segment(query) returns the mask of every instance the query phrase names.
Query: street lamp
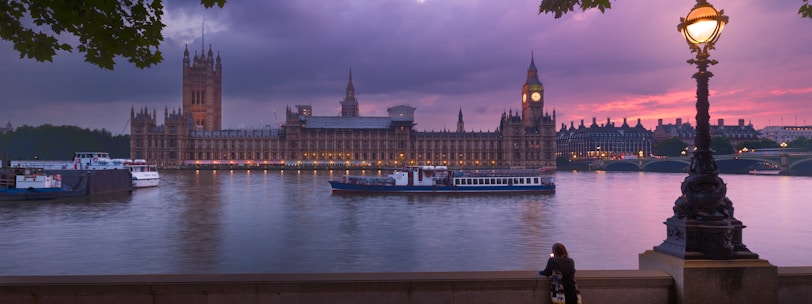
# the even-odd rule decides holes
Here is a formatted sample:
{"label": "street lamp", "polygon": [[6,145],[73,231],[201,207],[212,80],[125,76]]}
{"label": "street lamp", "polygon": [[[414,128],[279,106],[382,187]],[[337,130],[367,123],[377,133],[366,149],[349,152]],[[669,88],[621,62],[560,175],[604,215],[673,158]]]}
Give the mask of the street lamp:
{"label": "street lamp", "polygon": [[699,71],[692,76],[697,80],[696,123],[696,133],[688,175],[681,184],[681,195],[675,202],[673,209],[674,215],[666,220],[667,238],[661,245],[653,247],[655,251],[685,259],[715,259],[719,260],[753,258],[759,258],[741,243],[743,224],[734,218],[732,202],[726,197],[726,185],[719,175],[719,170],[712,156],[709,119],[708,80],[714,75],[707,70],[707,66],[718,64],[716,60],[709,60],[709,50],[713,49],[728,19],[723,10],[718,11],[705,0],[698,0],[696,4],[686,17],[681,18],[677,27],[688,43],[692,53],[696,53],[696,58],[688,60],[688,64],[696,64]]}

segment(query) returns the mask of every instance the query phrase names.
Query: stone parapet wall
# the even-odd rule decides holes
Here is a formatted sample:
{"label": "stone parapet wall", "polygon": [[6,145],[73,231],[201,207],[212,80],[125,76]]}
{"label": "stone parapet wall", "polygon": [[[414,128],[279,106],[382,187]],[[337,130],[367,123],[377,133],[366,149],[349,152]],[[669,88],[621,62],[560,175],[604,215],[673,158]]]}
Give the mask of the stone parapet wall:
{"label": "stone parapet wall", "polygon": [[[281,274],[156,275],[53,276],[0,276],[0,303],[210,303],[445,303],[549,303],[549,280],[533,271],[508,271],[504,272],[375,273]],[[664,272],[629,270],[607,271],[583,271],[577,273],[583,296],[590,303],[668,303],[672,280]]]}
{"label": "stone parapet wall", "polygon": [[[274,274],[134,275],[74,276],[0,276],[0,303],[134,303],[229,303],[473,303],[549,303],[549,280],[533,271],[501,271],[497,272],[378,273]],[[652,270],[580,270],[576,277],[585,303],[593,304],[608,303],[673,303],[674,280],[664,272]],[[803,303],[812,296],[812,267],[779,268],[779,303]]]}
{"label": "stone parapet wall", "polygon": [[783,304],[798,303],[808,303],[812,302],[812,267],[778,267],[778,289],[779,303]]}

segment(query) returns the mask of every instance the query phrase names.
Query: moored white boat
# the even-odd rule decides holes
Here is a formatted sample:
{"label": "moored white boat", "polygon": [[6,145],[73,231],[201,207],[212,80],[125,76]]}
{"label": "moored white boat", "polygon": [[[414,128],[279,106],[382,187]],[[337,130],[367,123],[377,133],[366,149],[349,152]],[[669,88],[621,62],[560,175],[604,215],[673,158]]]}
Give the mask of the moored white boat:
{"label": "moored white boat", "polygon": [[136,160],[132,162],[125,162],[125,167],[128,167],[131,173],[133,182],[133,188],[137,188],[154,187],[159,185],[160,181],[160,176],[157,169],[156,165],[147,164],[145,160]]}
{"label": "moored white boat", "polygon": [[128,169],[132,177],[132,187],[137,188],[154,187],[160,185],[160,176],[156,165],[149,164],[143,159],[138,159],[134,160],[128,159],[111,159],[108,153],[104,152],[76,152],[74,158],[74,168],[99,169]]}
{"label": "moored white boat", "polygon": [[333,193],[346,193],[350,192],[367,193],[486,193],[521,192],[555,193],[555,185],[553,177],[548,174],[543,174],[541,170],[493,170],[451,171],[445,166],[412,166],[397,169],[392,174],[385,176],[363,176],[345,175],[341,181],[330,181]]}
{"label": "moored white boat", "polygon": [[129,159],[111,159],[108,152],[75,152],[74,157],[72,162],[61,161],[12,161],[12,167],[27,168],[61,169],[64,170],[108,170],[125,169],[130,171],[132,180],[132,187],[136,188],[151,187],[158,186],[160,182],[160,177],[156,165],[148,164],[146,160],[140,159],[133,160]]}

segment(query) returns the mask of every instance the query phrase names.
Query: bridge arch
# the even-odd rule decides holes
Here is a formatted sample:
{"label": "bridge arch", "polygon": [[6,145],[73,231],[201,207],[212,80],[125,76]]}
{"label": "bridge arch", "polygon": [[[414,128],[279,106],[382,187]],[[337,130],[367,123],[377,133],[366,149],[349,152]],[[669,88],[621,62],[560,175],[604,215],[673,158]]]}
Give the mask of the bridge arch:
{"label": "bridge arch", "polygon": [[641,169],[640,165],[640,161],[636,160],[619,160],[614,162],[605,163],[604,170],[611,171],[640,171]]}
{"label": "bridge arch", "polygon": [[[734,154],[714,155],[714,159],[721,173],[736,174],[745,174],[749,172],[756,163],[765,163],[777,165],[781,168],[784,174],[793,175],[812,176],[812,153],[744,153],[742,154]],[[684,155],[679,157],[659,158],[631,159],[603,160],[600,167],[601,168],[608,171],[630,171],[663,172],[687,172],[692,158]]]}
{"label": "bridge arch", "polygon": [[687,172],[690,165],[690,158],[670,158],[668,159],[658,159],[645,163],[643,167],[643,171],[658,172]]}
{"label": "bridge arch", "polygon": [[812,158],[801,158],[794,161],[789,162],[788,167],[788,173],[792,175],[812,175],[810,172],[812,172]]}

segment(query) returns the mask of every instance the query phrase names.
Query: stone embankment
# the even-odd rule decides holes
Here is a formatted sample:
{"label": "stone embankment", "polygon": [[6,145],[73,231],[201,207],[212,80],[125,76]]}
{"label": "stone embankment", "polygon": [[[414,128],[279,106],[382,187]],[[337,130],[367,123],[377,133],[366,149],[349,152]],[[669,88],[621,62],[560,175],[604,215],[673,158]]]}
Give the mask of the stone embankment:
{"label": "stone embankment", "polygon": [[[0,303],[230,303],[507,303],[549,303],[549,280],[533,271],[502,271],[496,272],[379,273],[273,274],[132,275],[68,276],[0,276]],[[654,270],[579,270],[576,276],[585,303],[674,303],[674,281],[667,273]],[[778,271],[779,291],[779,303],[807,303],[812,297],[812,267],[780,267]]]}

